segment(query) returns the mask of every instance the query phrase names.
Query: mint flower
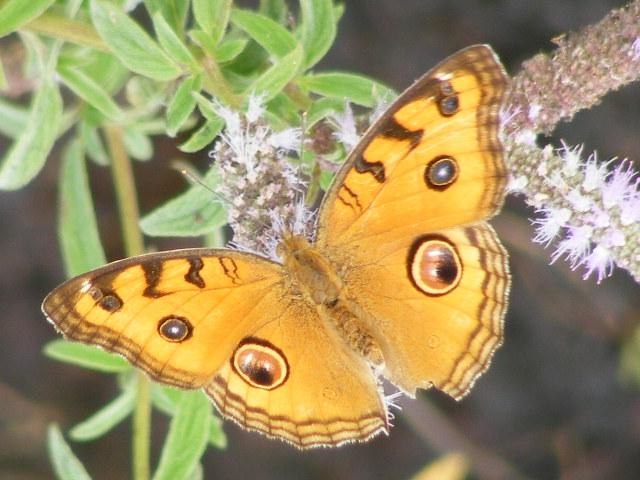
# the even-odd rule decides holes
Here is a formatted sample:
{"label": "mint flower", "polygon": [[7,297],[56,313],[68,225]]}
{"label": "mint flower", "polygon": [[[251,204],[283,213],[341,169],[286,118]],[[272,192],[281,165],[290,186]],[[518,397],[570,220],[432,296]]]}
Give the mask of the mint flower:
{"label": "mint flower", "polygon": [[[636,280],[640,280],[640,192],[638,188],[640,180],[630,161],[613,159],[607,162],[598,162],[595,154],[590,155],[586,160],[582,158],[583,148],[564,146],[557,150],[547,147],[534,153],[537,149],[520,134],[510,138],[512,151],[512,176],[509,187],[512,192],[524,194],[528,203],[536,208],[538,216],[533,222],[536,232],[534,241],[547,246],[554,244],[555,248],[551,256],[551,263],[563,257],[573,269],[583,268],[583,278],[587,279],[593,275],[598,283],[611,275],[615,264],[630,271]],[[534,176],[527,172],[530,164],[536,165]]]}
{"label": "mint flower", "polygon": [[210,154],[214,161],[213,167],[218,173],[220,181],[216,192],[227,207],[229,222],[233,232],[232,244],[240,249],[262,253],[276,259],[275,249],[283,231],[309,235],[313,221],[313,216],[304,205],[304,194],[306,187],[297,170],[289,161],[288,154],[297,153],[300,145],[300,129],[293,128],[275,132],[262,121],[264,110],[261,96],[250,96],[246,113],[240,113],[216,104],[217,113],[225,120],[225,128]]}

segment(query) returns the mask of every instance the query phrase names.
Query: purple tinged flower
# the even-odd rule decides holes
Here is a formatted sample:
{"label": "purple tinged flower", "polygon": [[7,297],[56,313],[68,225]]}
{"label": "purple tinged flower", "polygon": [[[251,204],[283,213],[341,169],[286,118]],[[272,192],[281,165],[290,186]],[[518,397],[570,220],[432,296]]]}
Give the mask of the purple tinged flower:
{"label": "purple tinged flower", "polygon": [[359,142],[359,136],[357,132],[355,119],[352,108],[347,101],[343,112],[332,115],[330,119],[336,129],[334,135],[337,140],[344,145],[347,151],[350,151]]}
{"label": "purple tinged flower", "polygon": [[611,276],[613,270],[614,262],[609,249],[601,245],[597,245],[587,256],[586,255],[578,265],[585,265],[586,271],[583,276],[583,279],[588,279],[594,272],[596,275],[596,280],[598,284],[605,278]]}

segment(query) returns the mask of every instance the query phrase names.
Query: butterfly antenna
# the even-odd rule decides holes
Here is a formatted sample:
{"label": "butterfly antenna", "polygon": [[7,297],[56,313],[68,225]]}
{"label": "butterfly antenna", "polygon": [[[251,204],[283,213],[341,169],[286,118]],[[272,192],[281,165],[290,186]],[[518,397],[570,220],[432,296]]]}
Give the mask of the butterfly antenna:
{"label": "butterfly antenna", "polygon": [[204,182],[196,173],[194,173],[190,167],[184,166],[183,162],[174,162],[173,168],[185,177],[192,184],[196,184],[202,187],[208,191],[214,196],[217,201],[223,202],[224,200],[221,195]]}

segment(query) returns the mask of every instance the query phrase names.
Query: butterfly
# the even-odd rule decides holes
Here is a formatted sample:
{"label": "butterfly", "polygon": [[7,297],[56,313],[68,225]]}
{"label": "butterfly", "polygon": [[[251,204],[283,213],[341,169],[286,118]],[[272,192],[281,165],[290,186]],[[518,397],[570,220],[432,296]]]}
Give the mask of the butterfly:
{"label": "butterfly", "polygon": [[503,338],[503,323],[510,283],[506,252],[486,219],[498,212],[504,200],[507,176],[500,139],[500,111],[508,79],[491,47],[476,44],[444,60],[407,89],[368,130],[335,177],[320,206],[315,240],[285,232],[279,245],[280,263],[255,254],[227,249],[191,249],[154,253],[121,260],[73,278],[52,291],[43,302],[43,313],[65,337],[119,353],[158,382],[188,389],[204,389],[222,415],[245,427],[305,448],[366,440],[389,429],[388,403],[381,388],[381,376],[412,398],[418,389],[436,388],[460,400],[488,367]]}

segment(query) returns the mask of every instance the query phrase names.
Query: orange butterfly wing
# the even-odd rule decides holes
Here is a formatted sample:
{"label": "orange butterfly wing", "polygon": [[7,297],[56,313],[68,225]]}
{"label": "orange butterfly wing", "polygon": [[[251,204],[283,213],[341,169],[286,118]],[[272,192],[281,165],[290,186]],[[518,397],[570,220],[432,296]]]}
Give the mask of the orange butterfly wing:
{"label": "orange butterfly wing", "polygon": [[157,381],[182,388],[205,388],[222,414],[245,427],[287,440],[300,448],[365,440],[378,433],[388,431],[387,411],[375,377],[366,362],[351,351],[332,329],[322,322],[317,312],[291,291],[287,273],[281,265],[251,254],[228,250],[193,249],[150,254],[118,261],[68,281],[51,292],[43,302],[43,312],[67,338],[99,346],[122,355]]}
{"label": "orange butterfly wing", "polygon": [[503,336],[503,319],[509,287],[507,255],[492,229],[484,222],[474,224],[494,214],[502,204],[507,180],[502,147],[498,137],[500,107],[506,85],[506,75],[489,46],[474,46],[466,49],[445,60],[408,89],[369,130],[338,175],[321,208],[317,246],[342,272],[345,288],[344,295],[351,309],[367,320],[369,328],[382,349],[386,365],[385,376],[407,393],[434,385],[458,399],[462,397],[488,365]]}

